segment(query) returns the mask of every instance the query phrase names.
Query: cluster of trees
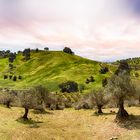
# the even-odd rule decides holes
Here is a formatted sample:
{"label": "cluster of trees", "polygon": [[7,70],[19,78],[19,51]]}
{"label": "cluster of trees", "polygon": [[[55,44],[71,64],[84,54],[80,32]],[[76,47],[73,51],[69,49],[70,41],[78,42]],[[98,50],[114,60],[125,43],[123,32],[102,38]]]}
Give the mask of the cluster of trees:
{"label": "cluster of trees", "polygon": [[7,105],[5,106],[9,108],[13,106],[17,107],[21,107],[24,108],[24,113],[22,117],[23,119],[27,120],[28,118],[28,114],[30,109],[34,109],[40,111],[40,112],[44,112],[46,107],[48,107],[53,110],[56,109],[64,109],[64,107],[65,107],[63,103],[65,102],[64,98],[59,98],[61,97],[57,95],[49,92],[45,87],[41,86],[36,86],[25,90],[17,91],[6,89],[2,89],[0,93],[0,104]]}
{"label": "cluster of trees", "polygon": [[22,76],[20,74],[19,76],[13,75],[6,75],[5,73],[4,78],[4,80],[9,79],[15,81],[17,81],[17,79],[21,80],[22,78]]}

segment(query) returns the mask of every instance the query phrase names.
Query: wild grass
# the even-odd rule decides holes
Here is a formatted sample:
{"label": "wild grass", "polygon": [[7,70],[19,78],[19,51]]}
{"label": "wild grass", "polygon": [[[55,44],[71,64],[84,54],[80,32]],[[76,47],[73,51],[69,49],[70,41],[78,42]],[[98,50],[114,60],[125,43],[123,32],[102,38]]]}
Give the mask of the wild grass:
{"label": "wild grass", "polygon": [[[118,110],[114,108],[112,109],[104,109],[104,115],[97,115],[99,116],[93,115],[95,111],[96,110],[79,110],[79,111],[72,109],[68,109],[56,111],[52,111],[46,110],[50,113],[42,114],[37,114],[32,111],[30,111],[29,116],[30,120],[27,122],[23,120],[17,121],[18,118],[23,115],[24,111],[24,109],[20,108],[16,108],[8,109],[0,106],[0,140],[108,140],[111,138],[116,137],[120,140],[139,140],[140,138],[140,122],[138,121],[140,118],[138,115],[140,114],[140,108],[138,107],[131,107],[127,108],[128,112],[133,114],[137,118],[136,120],[131,122],[130,126],[128,122],[125,126],[126,127],[118,125],[114,122],[115,114],[110,113],[110,110],[116,111]],[[130,128],[131,125],[131,130]]]}

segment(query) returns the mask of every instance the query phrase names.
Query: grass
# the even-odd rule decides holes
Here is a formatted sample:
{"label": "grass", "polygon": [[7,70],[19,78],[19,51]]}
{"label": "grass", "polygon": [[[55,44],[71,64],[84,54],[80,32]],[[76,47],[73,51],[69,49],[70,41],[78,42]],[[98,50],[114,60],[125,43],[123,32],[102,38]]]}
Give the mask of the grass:
{"label": "grass", "polygon": [[[59,90],[58,85],[62,82],[64,82],[68,80],[73,80],[80,84],[84,84],[86,88],[85,92],[88,91],[93,88],[97,88],[101,86],[102,80],[103,78],[108,77],[111,75],[112,71],[114,71],[114,67],[110,66],[110,72],[106,74],[101,74],[99,73],[100,67],[99,62],[94,61],[87,59],[74,55],[67,54],[63,52],[59,51],[49,51],[47,52],[41,51],[37,53],[33,52],[31,54],[31,58],[28,62],[23,61],[23,57],[22,54],[18,54],[16,59],[14,63],[13,63],[16,67],[14,70],[14,74],[18,76],[18,75],[22,75],[23,79],[16,82],[12,82],[14,81],[8,79],[6,80],[3,79],[3,74],[8,72],[8,58],[6,58],[0,59],[0,67],[1,65],[0,74],[1,72],[0,79],[0,87],[8,87],[18,89],[24,88],[36,85],[41,84],[45,86],[51,91],[55,91]],[[94,76],[95,77],[95,81],[94,83],[86,84],[85,83],[86,79],[90,77],[90,76]],[[108,65],[106,64],[104,63],[104,65]]]}
{"label": "grass", "polygon": [[[127,108],[128,112],[133,114],[137,116],[137,122],[133,121],[132,121],[130,126],[129,123],[125,127],[119,125],[114,122],[115,114],[110,114],[110,110],[112,110],[116,111],[116,109],[105,109],[103,110],[105,114],[100,116],[98,116],[94,115],[95,110],[81,110],[77,111],[73,109],[67,109],[60,111],[48,111],[48,113],[44,114],[34,114],[33,111],[30,111],[29,115],[32,119],[29,120],[29,122],[17,121],[18,118],[23,115],[24,111],[24,109],[20,108],[16,108],[8,109],[0,106],[0,140],[35,140],[33,139],[40,140],[108,140],[113,137],[117,137],[118,139],[119,140],[139,140],[140,138],[140,122],[138,121],[140,118],[138,115],[140,114],[140,108],[138,107],[133,107]],[[131,125],[131,129],[130,128]]]}

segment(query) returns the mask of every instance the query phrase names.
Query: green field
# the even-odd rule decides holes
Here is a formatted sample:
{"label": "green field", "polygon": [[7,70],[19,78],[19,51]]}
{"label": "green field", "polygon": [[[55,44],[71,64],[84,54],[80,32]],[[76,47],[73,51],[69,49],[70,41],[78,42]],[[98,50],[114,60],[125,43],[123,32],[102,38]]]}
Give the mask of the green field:
{"label": "green field", "polygon": [[[98,65],[102,63],[83,58],[79,56],[73,55],[68,54],[60,51],[39,51],[38,53],[34,52],[31,53],[31,59],[28,61],[24,61],[23,58],[22,54],[18,54],[14,63],[13,63],[16,67],[14,70],[14,74],[18,76],[19,75],[23,76],[23,80],[18,80],[15,82],[11,80],[8,79],[4,80],[2,75],[6,74],[10,74],[7,72],[9,68],[8,64],[8,58],[1,58],[0,61],[0,70],[1,74],[0,79],[0,87],[8,87],[18,89],[24,88],[36,85],[40,85],[40,84],[45,86],[51,91],[55,91],[59,90],[58,85],[63,82],[70,80],[76,81],[79,84],[84,84],[85,86],[85,91],[87,91],[90,89],[100,87],[102,82],[102,78],[109,77],[114,70],[114,67],[110,65],[103,63],[102,64],[103,66],[108,65],[108,66],[110,70],[107,74],[100,74],[99,71],[101,67],[102,66]],[[86,79],[90,77],[90,76],[94,76],[96,82],[88,84],[85,83]]]}

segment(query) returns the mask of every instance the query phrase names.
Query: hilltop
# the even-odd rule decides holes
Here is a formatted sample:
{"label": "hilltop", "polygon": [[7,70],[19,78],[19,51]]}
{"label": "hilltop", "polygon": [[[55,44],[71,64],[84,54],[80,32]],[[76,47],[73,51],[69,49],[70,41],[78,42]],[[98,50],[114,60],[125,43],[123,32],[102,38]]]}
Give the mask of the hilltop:
{"label": "hilltop", "polygon": [[[31,54],[31,59],[27,61],[24,61],[23,58],[22,53],[18,53],[15,60],[13,64],[15,68],[14,73],[14,75],[20,75],[24,78],[22,80],[18,80],[14,82],[14,81],[7,79],[4,80],[3,75],[7,73],[9,65],[8,58],[1,58],[0,61],[0,74],[1,72],[0,79],[0,87],[21,88],[19,89],[24,88],[32,86],[41,84],[47,87],[48,87],[49,90],[53,91],[57,91],[58,89],[58,85],[63,82],[70,80],[76,81],[79,84],[84,84],[86,89],[84,90],[90,90],[88,89],[96,88],[101,86],[102,81],[105,77],[109,77],[114,70],[114,69],[115,68],[108,64],[95,61],[84,58],[81,57],[76,55],[72,55],[59,51],[37,51],[39,52],[32,51]],[[106,64],[109,68],[109,72],[106,74],[100,74],[99,71],[101,69],[101,65],[106,66]],[[95,82],[87,84],[85,83],[87,78],[91,77],[89,76],[93,76],[95,78]]]}

